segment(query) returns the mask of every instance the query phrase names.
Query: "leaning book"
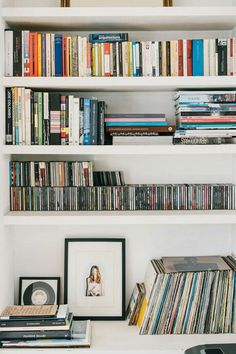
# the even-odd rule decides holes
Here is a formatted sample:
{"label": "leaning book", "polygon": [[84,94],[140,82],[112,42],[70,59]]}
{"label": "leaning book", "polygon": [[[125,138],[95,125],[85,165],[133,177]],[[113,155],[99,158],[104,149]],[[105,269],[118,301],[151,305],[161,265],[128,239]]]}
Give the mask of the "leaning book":
{"label": "leaning book", "polygon": [[72,327],[72,332],[71,339],[49,339],[27,340],[22,340],[2,341],[1,344],[2,348],[76,348],[85,347],[89,348],[91,344],[91,323],[88,319],[87,321],[74,321]]}

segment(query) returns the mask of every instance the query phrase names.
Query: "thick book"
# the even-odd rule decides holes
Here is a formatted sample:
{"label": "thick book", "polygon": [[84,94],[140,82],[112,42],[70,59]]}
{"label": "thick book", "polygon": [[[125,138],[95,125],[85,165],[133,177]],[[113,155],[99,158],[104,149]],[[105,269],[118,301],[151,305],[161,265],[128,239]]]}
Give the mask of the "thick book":
{"label": "thick book", "polygon": [[172,125],[169,125],[165,126],[140,126],[135,127],[129,126],[118,126],[120,127],[114,126],[112,127],[107,125],[105,129],[107,133],[113,133],[118,132],[116,133],[128,132],[132,133],[133,132],[148,132],[167,133],[174,133],[176,129],[176,126]]}
{"label": "thick book", "polygon": [[128,33],[97,33],[93,34],[89,34],[89,41],[90,43],[115,42],[119,42],[128,41]]}
{"label": "thick book", "polygon": [[5,134],[5,139],[6,145],[12,145],[13,143],[13,126],[12,107],[12,92],[11,88],[7,88],[6,91],[6,117]]}
{"label": "thick book", "polygon": [[130,114],[126,113],[116,113],[114,114],[106,114],[105,118],[134,118],[132,119],[139,118],[165,118],[165,114],[163,113],[156,113],[152,114],[148,113],[134,113]]}
{"label": "thick book", "polygon": [[217,47],[218,57],[218,75],[221,76],[227,76],[227,59],[228,61],[227,54],[227,39],[218,39],[218,44],[217,42],[218,48]]}
{"label": "thick book", "polygon": [[61,138],[60,134],[61,130],[61,124],[60,120],[61,110],[61,95],[58,93],[51,93],[49,94],[50,108],[50,145],[60,145],[61,143]]}
{"label": "thick book", "polygon": [[12,77],[13,75],[13,30],[7,29],[5,31],[5,56],[4,60],[5,66],[5,76]]}
{"label": "thick book", "polygon": [[88,319],[87,321],[74,321],[72,325],[71,334],[71,339],[47,339],[45,342],[45,339],[29,340],[28,339],[24,340],[14,340],[2,341],[0,344],[4,348],[75,348],[90,347],[91,343],[91,323]]}
{"label": "thick book", "polygon": [[22,330],[16,331],[0,331],[0,341],[7,340],[29,339],[35,340],[40,339],[70,339],[71,337],[71,329],[67,330],[47,330],[43,331],[39,330],[25,331],[26,330],[20,331]]}
{"label": "thick book", "polygon": [[48,317],[48,318],[53,316],[61,317],[63,311],[64,313],[66,308],[67,310],[67,305],[64,305],[58,309],[58,305],[44,305],[40,306],[26,305],[15,305],[11,306],[6,306],[5,308],[0,315],[0,320],[21,319],[33,318]]}
{"label": "thick book", "polygon": [[22,38],[21,31],[18,30],[14,30],[13,33],[13,76],[22,76]]}

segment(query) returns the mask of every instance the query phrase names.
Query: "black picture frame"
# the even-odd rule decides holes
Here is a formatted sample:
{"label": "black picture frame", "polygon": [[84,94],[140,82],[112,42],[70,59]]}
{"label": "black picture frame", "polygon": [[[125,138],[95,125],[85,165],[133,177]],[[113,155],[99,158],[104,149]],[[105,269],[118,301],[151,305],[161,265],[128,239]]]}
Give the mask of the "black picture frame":
{"label": "black picture frame", "polygon": [[121,283],[122,281],[121,290],[121,295],[120,293],[122,303],[121,308],[121,314],[118,316],[78,316],[74,313],[74,319],[77,320],[87,320],[87,319],[91,320],[102,321],[107,320],[111,321],[124,320],[126,319],[126,306],[125,302],[126,286],[126,261],[125,257],[126,253],[126,247],[125,238],[65,238],[64,270],[64,303],[67,304],[68,302],[68,287],[69,277],[68,272],[69,250],[69,244],[79,242],[94,242],[121,243],[121,262],[122,270],[121,268],[122,276]]}
{"label": "black picture frame", "polygon": [[59,305],[60,303],[60,284],[61,280],[60,277],[20,277],[19,280],[19,292],[18,303],[19,305],[23,305],[21,299],[22,301],[22,293],[23,283],[25,280],[28,281],[37,281],[41,280],[46,282],[47,284],[47,281],[52,280],[57,282],[57,286],[56,290],[57,292],[55,298],[56,296],[56,304]]}

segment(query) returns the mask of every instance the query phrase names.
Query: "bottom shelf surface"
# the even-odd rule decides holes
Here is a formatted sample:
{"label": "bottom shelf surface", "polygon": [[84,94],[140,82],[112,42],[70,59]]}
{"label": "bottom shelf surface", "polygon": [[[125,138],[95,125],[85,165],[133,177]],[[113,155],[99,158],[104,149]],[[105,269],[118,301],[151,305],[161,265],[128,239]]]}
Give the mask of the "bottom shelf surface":
{"label": "bottom shelf surface", "polygon": [[91,349],[4,349],[0,350],[1,353],[7,354],[17,353],[21,354],[25,353],[42,352],[52,354],[59,352],[78,352],[76,351],[92,354],[103,354],[101,353],[110,354],[120,353],[124,354],[133,353],[144,354],[148,353],[157,354],[184,354],[184,351],[189,348],[194,346],[206,344],[232,343],[236,343],[236,334],[197,335],[156,335],[150,336],[138,335],[138,327],[128,327],[127,322],[121,321],[110,322],[108,321],[92,322],[92,332]]}

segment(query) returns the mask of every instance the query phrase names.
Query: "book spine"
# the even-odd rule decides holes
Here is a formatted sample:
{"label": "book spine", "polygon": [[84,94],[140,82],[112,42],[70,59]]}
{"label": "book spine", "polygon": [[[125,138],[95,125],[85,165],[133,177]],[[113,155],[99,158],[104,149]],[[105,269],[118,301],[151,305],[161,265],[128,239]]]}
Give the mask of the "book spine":
{"label": "book spine", "polygon": [[233,38],[233,75],[236,76],[236,38]]}
{"label": "book spine", "polygon": [[30,95],[31,94],[30,100],[31,106],[31,130],[30,128],[31,132],[31,145],[34,145],[35,141],[34,137],[35,133],[34,128],[34,93],[31,89]]}
{"label": "book spine", "polygon": [[187,76],[192,76],[193,74],[193,65],[192,54],[193,56],[192,47],[192,40],[187,40]]}
{"label": "book spine", "polygon": [[219,67],[218,63],[219,59],[218,50],[218,39],[215,39],[215,75],[217,76],[219,75],[218,71]]}
{"label": "book spine", "polygon": [[49,109],[49,94],[48,92],[44,92],[43,95],[43,144],[45,145],[49,145],[50,143],[50,126]]}
{"label": "book spine", "polygon": [[62,35],[58,34],[55,34],[55,68],[55,76],[62,76]]}
{"label": "book spine", "polygon": [[105,103],[104,101],[100,101],[98,104],[98,144],[100,145],[104,145],[105,143]]}
{"label": "book spine", "polygon": [[34,144],[37,145],[38,145],[38,92],[34,92]]}
{"label": "book spine", "polygon": [[21,31],[18,31],[14,30],[13,33],[13,76],[22,76],[22,38]]}
{"label": "book spine", "polygon": [[42,92],[38,92],[38,143],[39,145],[43,145],[43,94]]}
{"label": "book spine", "polygon": [[192,58],[193,56],[192,65],[192,75],[195,76],[203,76],[204,73],[203,68],[203,40],[197,39],[196,41],[196,39],[192,41]]}
{"label": "book spine", "polygon": [[61,96],[60,114],[60,131],[61,141],[61,145],[66,145],[66,113],[67,115],[66,108],[66,96],[64,95]]}
{"label": "book spine", "polygon": [[166,41],[162,41],[162,76],[167,76],[167,52],[166,47],[167,49],[167,43]]}
{"label": "book spine", "polygon": [[91,145],[97,145],[98,143],[98,104],[97,99],[91,99],[90,104],[90,133]]}
{"label": "book spine", "polygon": [[33,76],[38,76],[38,33],[34,33],[33,36]]}
{"label": "book spine", "polygon": [[24,70],[22,73],[23,75],[27,77],[30,76],[30,32],[28,31],[23,31],[24,43],[24,45],[22,49],[23,53],[23,66]]}
{"label": "book spine", "polygon": [[73,35],[75,36],[72,36],[72,75],[73,77],[77,77],[78,75],[78,45],[77,36]]}
{"label": "book spine", "polygon": [[38,72],[37,76],[41,77],[42,75],[42,34],[40,33],[38,33],[38,39],[37,37],[38,44],[38,48],[37,46],[38,51],[37,55],[38,59]]}
{"label": "book spine", "polygon": [[73,125],[73,145],[79,145],[79,132],[80,126],[79,128],[80,116],[80,99],[78,97],[74,97],[74,108]]}
{"label": "book spine", "polygon": [[86,75],[88,77],[90,77],[92,72],[92,66],[91,51],[91,43],[86,42],[86,46],[87,60]]}
{"label": "book spine", "polygon": [[171,45],[170,41],[166,41],[166,76],[171,76]]}
{"label": "book spine", "polygon": [[22,88],[18,88],[17,105],[18,105],[17,112],[18,118],[17,116],[18,124],[18,144],[21,145],[22,145]]}
{"label": "book spine", "polygon": [[177,138],[179,137],[173,137],[173,143],[176,145],[211,145],[232,143],[232,138],[214,137],[183,137]]}
{"label": "book spine", "polygon": [[60,103],[61,99],[60,94],[56,93],[51,93],[49,94],[50,102],[50,145],[59,145],[61,144],[60,131]]}
{"label": "book spine", "polygon": [[74,118],[74,97],[71,95],[70,94],[68,101],[69,115],[69,125],[67,129],[67,145],[69,139],[69,145],[73,145],[73,134],[74,128],[73,124]]}
{"label": "book spine", "polygon": [[12,94],[12,90],[11,88],[7,88],[6,91],[6,118],[5,135],[6,133],[5,141],[6,145],[12,145],[13,143],[13,125],[12,106],[12,101],[13,99]]}
{"label": "book spine", "polygon": [[[55,74],[55,69],[54,71],[52,67],[53,64],[54,66],[54,59],[55,61],[54,54],[54,35],[49,33],[46,33],[46,75],[47,77],[54,76]],[[51,64],[52,62],[52,65]]]}
{"label": "book spine", "polygon": [[219,76],[223,76],[227,75],[227,40],[225,39],[218,39],[218,74]]}
{"label": "book spine", "polygon": [[45,77],[46,75],[46,33],[42,33],[42,76]]}
{"label": "book spine", "polygon": [[183,76],[187,76],[188,72],[187,59],[187,40],[183,40]]}
{"label": "book spine", "polygon": [[5,30],[5,69],[5,76],[12,77],[13,75],[13,31],[11,30]]}
{"label": "book spine", "polygon": [[215,39],[210,39],[209,42],[209,68],[210,76],[215,76],[216,74],[216,60],[215,43]]}
{"label": "book spine", "polygon": [[25,106],[25,88],[21,88],[21,144],[24,145],[26,144],[26,123]]}
{"label": "book spine", "polygon": [[42,339],[70,339],[71,337],[71,331],[69,330],[61,331],[55,330],[57,331],[52,330],[50,331],[18,331],[14,332],[8,331],[10,332],[0,332],[0,340],[17,340],[21,339],[23,340]]}
{"label": "book spine", "polygon": [[79,120],[79,144],[82,145],[84,144],[84,98],[80,98],[80,106],[79,113],[80,111]]}
{"label": "book spine", "polygon": [[109,77],[111,73],[110,60],[110,43],[104,43],[104,75],[108,77]]}
{"label": "book spine", "polygon": [[56,321],[48,320],[31,321],[23,320],[9,320],[3,321],[5,320],[0,320],[0,328],[8,328],[9,326],[9,331],[11,327],[37,327],[42,326],[44,327],[49,326],[51,327],[60,325],[61,326],[66,325],[66,320],[59,320],[61,321],[55,320]]}
{"label": "book spine", "polygon": [[103,42],[117,42],[128,41],[128,33],[106,33],[104,34],[90,34],[89,37],[89,41],[90,43]]}
{"label": "book spine", "polygon": [[209,60],[210,56],[209,43],[209,39],[204,39],[204,76],[209,76],[210,74],[210,67]]}
{"label": "book spine", "polygon": [[83,144],[86,145],[90,145],[91,141],[90,136],[90,99],[86,98],[84,98],[84,135]]}

